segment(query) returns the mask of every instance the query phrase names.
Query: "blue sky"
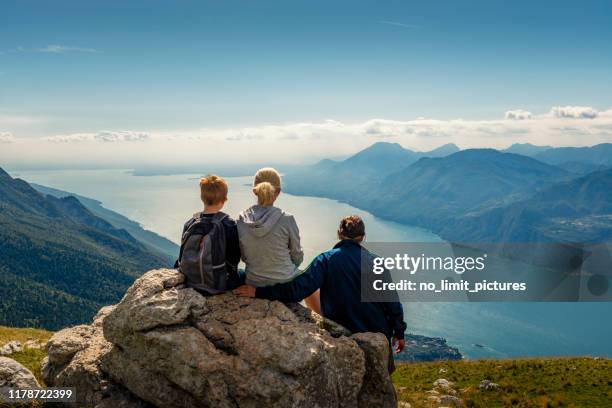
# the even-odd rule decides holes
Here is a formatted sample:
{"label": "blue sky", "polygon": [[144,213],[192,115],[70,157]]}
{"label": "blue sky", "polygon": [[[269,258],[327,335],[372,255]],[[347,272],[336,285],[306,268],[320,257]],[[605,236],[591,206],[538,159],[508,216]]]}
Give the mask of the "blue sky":
{"label": "blue sky", "polygon": [[21,138],[105,131],[192,132],[202,128],[236,128],[305,122],[320,123],[328,119],[345,123],[362,123],[375,118],[404,121],[422,117],[440,120],[494,120],[503,118],[506,110],[521,109],[541,115],[555,106],[582,106],[604,111],[612,106],[612,4],[608,1],[308,1],[99,1],[4,1],[0,3],[0,131]]}

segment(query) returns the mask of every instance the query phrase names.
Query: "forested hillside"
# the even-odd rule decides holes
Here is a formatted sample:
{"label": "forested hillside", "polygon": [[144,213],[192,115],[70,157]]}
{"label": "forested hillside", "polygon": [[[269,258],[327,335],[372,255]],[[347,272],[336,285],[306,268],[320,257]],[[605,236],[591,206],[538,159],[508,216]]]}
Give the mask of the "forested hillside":
{"label": "forested hillside", "polygon": [[449,221],[441,230],[443,235],[452,240],[463,240],[467,242],[521,242],[544,241],[567,242],[606,242],[612,239],[612,169],[592,173],[570,180],[556,183],[528,196],[524,199],[515,201],[503,206],[495,207]]}
{"label": "forested hillside", "polygon": [[101,306],[116,302],[136,277],[143,272],[152,268],[168,265],[168,259],[157,252],[152,252],[123,229],[119,229],[93,214],[74,197],[57,198],[39,193],[23,180],[12,178],[0,168],[0,280],[0,325],[38,327],[53,329],[88,321]]}
{"label": "forested hillside", "polygon": [[151,231],[145,229],[138,223],[118,213],[104,207],[100,201],[72,193],[32,183],[31,186],[41,193],[50,195],[59,198],[63,198],[71,196],[77,198],[80,203],[95,215],[111,224],[114,228],[124,229],[131,235],[146,246],[153,252],[158,252],[172,262],[176,259],[179,251],[178,245],[167,239]]}

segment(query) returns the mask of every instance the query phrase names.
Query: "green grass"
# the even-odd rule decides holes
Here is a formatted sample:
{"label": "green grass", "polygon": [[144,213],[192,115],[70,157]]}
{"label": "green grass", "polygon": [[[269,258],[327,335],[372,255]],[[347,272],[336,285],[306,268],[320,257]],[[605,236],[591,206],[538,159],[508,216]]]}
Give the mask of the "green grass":
{"label": "green grass", "polygon": [[[41,343],[45,343],[54,333],[45,330],[26,328],[13,328],[2,326],[0,326],[0,346],[2,346],[8,342],[14,340],[20,341],[23,346],[28,339],[33,339],[37,340]],[[35,349],[25,349],[21,352],[11,354],[9,357],[19,362],[31,371],[36,377],[40,384],[45,384],[44,383],[41,377],[40,366],[45,354],[43,350]]]}
{"label": "green grass", "polygon": [[[431,407],[425,401],[426,391],[432,389],[434,380],[444,378],[454,382],[459,397],[465,401],[467,407],[493,408],[498,407],[525,407],[558,408],[607,407],[612,406],[612,359],[576,358],[542,358],[536,359],[456,361],[427,363],[399,363],[392,379],[398,393],[399,400],[409,402],[414,408]],[[0,326],[0,346],[11,340],[17,340],[24,344],[30,337],[45,343],[53,333],[43,330],[33,329],[11,328]],[[45,384],[40,377],[40,364],[45,355],[43,350],[28,349],[10,356],[33,372],[41,384]],[[499,391],[479,391],[478,384],[485,379],[501,384]],[[445,369],[446,373],[441,373],[439,369]]]}
{"label": "green grass", "polygon": [[35,376],[40,384],[44,386],[44,382],[41,376],[41,370],[40,372],[41,363],[46,354],[43,350],[27,349],[21,352],[12,354],[8,356],[21,364],[30,370]]}
{"label": "green grass", "polygon": [[[392,377],[400,401],[407,401],[414,407],[429,407],[425,392],[433,387],[432,383],[439,378],[445,378],[454,382],[459,397],[463,399],[467,407],[540,407],[544,408],[565,407],[612,407],[612,359],[577,358],[543,358],[539,359],[483,360],[424,363],[400,363]],[[498,391],[479,391],[478,384],[485,378],[501,385]],[[446,369],[446,373],[441,373],[439,369]]]}
{"label": "green grass", "polygon": [[48,331],[40,329],[26,328],[14,328],[10,327],[0,326],[0,347],[9,341],[14,340],[20,341],[23,345],[29,338],[38,339],[41,343],[47,341],[53,334],[53,332]]}

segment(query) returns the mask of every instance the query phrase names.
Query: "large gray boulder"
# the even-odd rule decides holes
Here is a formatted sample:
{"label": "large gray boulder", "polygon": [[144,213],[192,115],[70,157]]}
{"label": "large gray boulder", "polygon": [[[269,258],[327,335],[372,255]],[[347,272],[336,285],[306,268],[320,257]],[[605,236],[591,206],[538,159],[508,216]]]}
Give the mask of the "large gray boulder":
{"label": "large gray boulder", "polygon": [[[8,388],[29,389],[40,388],[39,384],[32,372],[16,361],[7,357],[0,357],[0,390]],[[2,396],[5,393],[0,393],[0,403],[9,401],[4,400]]]}
{"label": "large gray boulder", "polygon": [[299,305],[290,305],[258,299],[237,298],[230,293],[206,298],[183,284],[183,276],[174,270],[162,269],[148,272],[136,281],[117,305],[102,311],[91,326],[79,326],[57,333],[47,344],[49,356],[42,370],[49,385],[76,386],[81,404],[100,407],[117,405],[113,398],[126,407],[149,404],[161,407],[396,407],[396,399],[386,368],[389,351],[386,338],[381,334],[367,333],[352,336],[333,322],[325,322]]}
{"label": "large gray boulder", "polygon": [[77,400],[76,406],[99,407],[136,407],[147,406],[144,402],[133,396],[121,385],[108,381],[107,375],[100,370],[100,358],[112,349],[112,344],[104,339],[102,329],[102,322],[114,306],[106,306],[99,311],[91,325],[81,325],[61,330],[52,336],[45,346],[47,354],[41,365],[42,377],[47,385],[58,387],[75,387]]}

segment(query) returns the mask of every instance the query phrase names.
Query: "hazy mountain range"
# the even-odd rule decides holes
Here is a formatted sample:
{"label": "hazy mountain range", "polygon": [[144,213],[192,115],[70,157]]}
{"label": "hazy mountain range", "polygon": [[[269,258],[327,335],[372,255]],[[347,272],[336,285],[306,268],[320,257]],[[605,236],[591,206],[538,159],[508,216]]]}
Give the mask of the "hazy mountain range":
{"label": "hazy mountain range", "polygon": [[150,244],[141,242],[127,231],[96,215],[73,196],[57,197],[40,193],[23,180],[12,178],[0,168],[0,281],[0,325],[41,327],[55,329],[89,320],[100,307],[117,301],[137,276],[149,269],[168,265],[170,257]]}
{"label": "hazy mountain range", "polygon": [[582,174],[604,169],[612,166],[612,144],[608,143],[601,144],[590,147],[564,147],[554,148],[550,146],[538,146],[526,143],[527,144],[515,144],[506,149],[505,152],[521,154],[529,156],[543,162],[561,167],[573,173]]}
{"label": "hazy mountain range", "polygon": [[399,170],[425,157],[442,157],[460,150],[455,144],[448,144],[429,152],[417,152],[405,149],[400,144],[379,142],[369,147],[344,160],[339,161],[327,159],[321,161],[315,165],[291,168],[287,170],[286,183],[292,191],[304,195],[331,197],[343,201],[347,201],[346,196],[353,196],[357,190],[361,193],[360,184],[381,181],[386,175]]}
{"label": "hazy mountain range", "polygon": [[546,146],[514,145],[503,151],[491,149],[470,149],[458,151],[456,146],[447,146],[425,153],[413,152],[393,143],[377,143],[341,162],[323,161],[317,164],[296,169],[285,176],[286,191],[295,194],[320,196],[339,200],[369,211],[380,217],[429,229],[446,239],[458,242],[523,242],[555,240],[589,242],[609,239],[612,229],[612,143],[582,148],[554,148]]}

